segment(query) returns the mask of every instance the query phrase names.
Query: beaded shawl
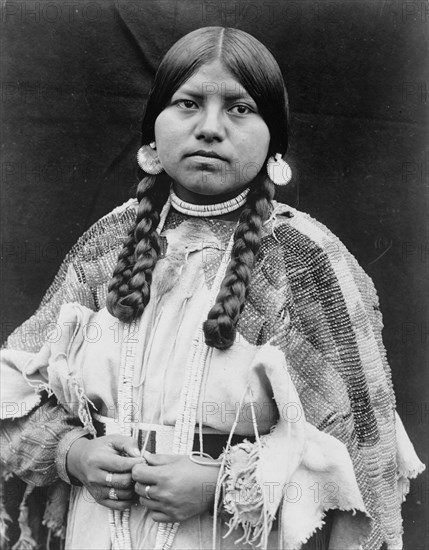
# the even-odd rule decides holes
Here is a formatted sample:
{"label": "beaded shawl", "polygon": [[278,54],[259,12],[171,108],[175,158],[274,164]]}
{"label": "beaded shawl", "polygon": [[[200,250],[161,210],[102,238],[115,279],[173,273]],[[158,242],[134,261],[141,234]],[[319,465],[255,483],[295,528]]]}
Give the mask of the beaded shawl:
{"label": "beaded shawl", "polygon": [[[334,436],[346,445],[366,508],[373,519],[371,535],[363,547],[376,550],[385,541],[394,548],[400,543],[402,528],[399,491],[403,479],[416,476],[423,467],[419,462],[409,466],[397,461],[397,444],[395,430],[395,402],[390,373],[381,337],[382,323],[378,298],[372,282],[341,242],[325,227],[307,215],[275,202],[273,215],[265,225],[245,305],[237,326],[238,332],[252,344],[261,345],[268,341],[282,350],[291,366],[290,375],[300,397],[307,420],[317,428]],[[36,313],[9,337],[6,347],[38,352],[43,343],[47,325],[56,319],[62,303],[76,301],[94,310],[104,306],[107,294],[107,284],[115,266],[119,250],[136,217],[136,201],[132,200],[101,219],[82,236],[66,258]]]}

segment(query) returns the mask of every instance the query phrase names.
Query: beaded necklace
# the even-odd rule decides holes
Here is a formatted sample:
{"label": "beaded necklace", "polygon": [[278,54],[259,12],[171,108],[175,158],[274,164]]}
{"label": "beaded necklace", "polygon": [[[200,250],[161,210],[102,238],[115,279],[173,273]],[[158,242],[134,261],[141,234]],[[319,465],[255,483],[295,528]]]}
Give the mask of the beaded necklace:
{"label": "beaded necklace", "polygon": [[171,204],[177,211],[190,216],[201,217],[219,216],[236,210],[240,208],[245,204],[247,196],[249,192],[249,188],[247,188],[237,196],[227,201],[220,203],[202,205],[189,203],[180,199],[171,188],[170,195]]}

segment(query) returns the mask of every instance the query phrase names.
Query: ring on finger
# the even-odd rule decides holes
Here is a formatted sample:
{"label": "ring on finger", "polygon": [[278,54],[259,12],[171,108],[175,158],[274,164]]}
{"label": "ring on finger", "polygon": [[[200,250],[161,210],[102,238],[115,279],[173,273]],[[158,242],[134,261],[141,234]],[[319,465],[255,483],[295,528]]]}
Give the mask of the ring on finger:
{"label": "ring on finger", "polygon": [[150,487],[151,489],[150,485],[146,485],[145,490],[145,495],[147,499],[151,500],[151,498],[149,494]]}
{"label": "ring on finger", "polygon": [[115,489],[113,487],[109,489],[109,495],[108,493],[109,499],[114,500],[119,500],[119,498],[117,494],[116,493]]}
{"label": "ring on finger", "polygon": [[106,478],[105,478],[107,486],[110,487],[113,485],[113,474],[112,472],[108,472],[106,475]]}

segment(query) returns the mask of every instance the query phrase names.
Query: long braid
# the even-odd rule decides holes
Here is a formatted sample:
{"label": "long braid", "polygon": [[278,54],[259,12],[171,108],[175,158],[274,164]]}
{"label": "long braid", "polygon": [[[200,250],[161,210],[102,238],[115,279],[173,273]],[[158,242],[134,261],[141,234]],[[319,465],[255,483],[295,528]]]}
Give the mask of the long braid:
{"label": "long braid", "polygon": [[[118,261],[108,288],[107,307],[110,313],[125,323],[140,316],[149,300],[153,269],[160,253],[160,240],[156,229],[159,223],[161,209],[168,196],[168,183],[161,176],[144,178],[138,185],[137,196],[139,203],[135,227],[131,229],[118,257]],[[262,225],[269,215],[271,201],[274,195],[274,186],[267,176],[260,176],[254,180],[234,235],[234,241],[230,261],[215,304],[209,312],[203,327],[207,345],[221,349],[227,349],[234,343],[237,323],[244,304],[254,262],[259,249]]]}
{"label": "long braid", "polygon": [[227,349],[234,343],[236,334],[236,325],[243,307],[251,277],[251,273],[260,244],[262,225],[269,215],[271,204],[274,194],[274,184],[267,176],[259,175],[253,182],[242,214],[234,235],[234,242],[231,255],[231,259],[214,305],[208,313],[208,317],[203,326],[206,344],[221,349]]}
{"label": "long braid", "polygon": [[138,204],[136,223],[130,231],[118,257],[118,261],[109,284],[106,305],[109,312],[123,322],[129,322],[141,315],[150,298],[150,287],[152,280],[152,273],[160,252],[160,240],[156,229],[159,223],[161,209],[167,199],[169,188],[168,178],[163,174],[158,176],[147,176],[139,182],[136,193]]}

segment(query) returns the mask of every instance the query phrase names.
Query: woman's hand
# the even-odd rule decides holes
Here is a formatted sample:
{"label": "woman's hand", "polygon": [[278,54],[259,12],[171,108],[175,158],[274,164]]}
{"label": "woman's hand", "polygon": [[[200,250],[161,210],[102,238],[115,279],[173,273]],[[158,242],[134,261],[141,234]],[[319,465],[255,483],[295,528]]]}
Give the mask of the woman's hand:
{"label": "woman's hand", "polygon": [[162,455],[145,452],[144,454],[147,464],[141,463],[134,466],[132,470],[132,478],[136,481],[135,490],[140,497],[140,503],[149,509],[153,520],[159,522],[180,522],[202,513],[211,508],[214,498],[214,491],[221,464],[211,465],[202,465],[194,463],[188,456],[180,455]]}
{"label": "woman's hand", "polygon": [[[80,481],[98,503],[112,509],[123,510],[130,507],[135,501],[135,495],[133,491],[133,481],[131,475],[131,468],[142,461],[136,440],[130,437],[119,435],[110,435],[94,439],[80,438],[73,443],[68,452],[66,465],[68,473]],[[109,491],[113,487],[119,500],[109,499]],[[110,471],[112,475],[110,484],[107,476]]]}

